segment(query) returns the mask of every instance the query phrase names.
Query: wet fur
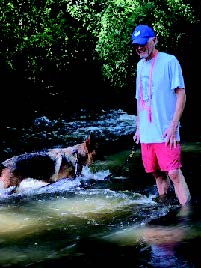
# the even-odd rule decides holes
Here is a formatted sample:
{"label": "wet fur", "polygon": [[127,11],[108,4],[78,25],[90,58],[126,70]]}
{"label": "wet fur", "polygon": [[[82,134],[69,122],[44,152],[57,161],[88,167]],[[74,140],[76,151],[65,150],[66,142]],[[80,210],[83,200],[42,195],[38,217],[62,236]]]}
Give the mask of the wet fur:
{"label": "wet fur", "polygon": [[35,152],[31,153],[25,153],[8,159],[1,163],[1,172],[0,181],[4,189],[13,186],[19,186],[22,180],[29,178],[37,179],[49,183],[51,183],[63,178],[74,178],[82,174],[82,170],[83,166],[87,165],[88,166],[93,163],[96,157],[97,153],[97,144],[94,138],[90,135],[83,143],[74,145],[75,146],[64,148],[55,148],[44,151]]}

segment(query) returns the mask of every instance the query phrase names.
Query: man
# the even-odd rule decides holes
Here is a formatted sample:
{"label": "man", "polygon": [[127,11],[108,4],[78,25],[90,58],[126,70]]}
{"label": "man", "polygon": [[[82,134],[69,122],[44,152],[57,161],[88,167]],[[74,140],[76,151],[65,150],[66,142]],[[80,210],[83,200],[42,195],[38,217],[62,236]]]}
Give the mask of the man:
{"label": "man", "polygon": [[181,206],[187,205],[191,198],[188,186],[182,173],[181,169],[181,151],[179,127],[180,127],[180,121],[185,105],[186,99],[185,86],[181,67],[175,56],[157,50],[156,45],[158,41],[157,37],[153,29],[147,25],[138,25],[132,34],[132,45],[135,49],[137,54],[141,57],[137,65],[136,93],[137,105],[137,127],[136,132],[133,138],[135,142],[141,144],[141,151],[143,163],[146,172],[152,174],[155,178],[159,196],[163,200],[167,193],[170,185],[170,180],[173,182],[175,193]]}

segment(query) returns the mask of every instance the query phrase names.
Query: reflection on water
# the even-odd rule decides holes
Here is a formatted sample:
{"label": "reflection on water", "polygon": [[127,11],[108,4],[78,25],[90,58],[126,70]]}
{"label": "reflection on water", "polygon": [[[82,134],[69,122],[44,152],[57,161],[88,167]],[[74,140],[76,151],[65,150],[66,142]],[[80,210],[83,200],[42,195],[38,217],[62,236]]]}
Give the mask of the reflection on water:
{"label": "reflection on water", "polygon": [[[130,227],[125,229],[112,232],[102,237],[102,239],[109,242],[118,244],[120,246],[125,247],[130,247],[137,244],[145,243],[149,247],[151,252],[150,257],[148,263],[148,267],[163,268],[181,267],[185,268],[194,267],[200,267],[201,262],[198,255],[196,258],[199,258],[198,262],[198,266],[192,262],[184,258],[183,253],[180,252],[182,247],[189,242],[193,241],[196,241],[196,238],[201,236],[201,221],[199,220],[196,224],[192,224],[192,221],[188,221],[189,219],[187,215],[181,219],[179,213],[174,216],[177,218],[177,223],[171,224],[166,226],[163,221],[163,217],[155,224],[151,221],[147,223],[136,226],[136,225]],[[194,249],[192,248],[188,251],[190,252],[199,247],[200,241],[199,239],[197,244],[193,242]],[[140,267],[147,267],[146,265]],[[194,262],[197,263],[197,260]]]}
{"label": "reflection on water", "polygon": [[[125,248],[130,247],[141,255],[143,250],[148,255],[146,250],[150,247],[151,251],[149,263],[149,267],[174,267],[173,262],[178,262],[175,256],[175,251],[178,244],[189,239],[194,235],[200,234],[200,230],[193,231],[192,225],[183,223],[178,225],[170,226],[158,226],[146,224],[149,220],[165,215],[168,211],[168,206],[160,206],[151,200],[151,198],[132,191],[113,189],[109,186],[108,171],[103,171],[96,174],[91,174],[86,168],[84,177],[73,180],[65,179],[58,182],[53,185],[39,185],[39,183],[30,179],[24,182],[15,194],[9,193],[9,190],[5,191],[1,190],[0,200],[1,204],[0,209],[0,266],[5,267],[15,265],[39,267],[48,267],[51,260],[61,260],[60,267],[70,264],[74,264],[76,259],[80,259],[80,263],[86,262],[85,264],[96,262],[101,263],[109,251],[109,256],[118,262],[119,258],[123,258],[123,264],[135,256],[129,255]],[[147,267],[145,263],[135,267]],[[114,252],[110,252],[114,245],[119,246],[114,248]],[[97,184],[90,183],[91,179]],[[173,263],[170,266],[165,263]],[[165,266],[159,266],[161,262]],[[101,247],[103,240],[105,244]],[[180,266],[186,268],[189,266]],[[164,259],[168,257],[168,261]],[[144,262],[145,258],[143,254]]]}
{"label": "reflection on water", "polygon": [[[67,179],[59,181],[53,185],[41,185],[36,181],[28,179],[19,188],[16,194],[10,194],[8,189],[5,193],[2,189],[0,213],[0,241],[1,245],[0,256],[0,265],[4,266],[17,264],[26,265],[40,261],[45,259],[58,258],[71,252],[83,236],[94,234],[101,232],[106,232],[112,229],[116,226],[122,226],[122,220],[128,217],[132,217],[139,212],[139,206],[152,206],[155,202],[150,202],[147,197],[127,191],[123,192],[114,191],[109,189],[84,189],[81,185],[81,180],[71,180]],[[99,181],[103,181],[101,175],[105,177],[105,171],[98,174]],[[94,174],[88,174],[90,178],[96,179]],[[86,176],[82,179],[87,180]],[[44,186],[41,188],[37,187]]]}

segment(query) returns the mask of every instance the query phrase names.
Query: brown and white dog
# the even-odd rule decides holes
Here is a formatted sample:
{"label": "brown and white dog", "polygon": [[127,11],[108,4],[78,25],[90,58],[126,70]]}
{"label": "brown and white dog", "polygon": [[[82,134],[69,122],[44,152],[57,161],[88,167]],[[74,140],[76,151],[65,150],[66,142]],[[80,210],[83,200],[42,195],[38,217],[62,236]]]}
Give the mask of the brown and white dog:
{"label": "brown and white dog", "polygon": [[43,182],[52,183],[63,178],[74,178],[81,175],[83,166],[88,166],[92,164],[96,158],[97,152],[97,143],[95,140],[93,135],[89,135],[83,143],[74,145],[75,146],[64,148],[55,148],[37,152],[29,153],[25,153],[8,159],[1,163],[0,184],[5,188],[12,186],[18,186],[25,179],[30,178],[45,181]]}

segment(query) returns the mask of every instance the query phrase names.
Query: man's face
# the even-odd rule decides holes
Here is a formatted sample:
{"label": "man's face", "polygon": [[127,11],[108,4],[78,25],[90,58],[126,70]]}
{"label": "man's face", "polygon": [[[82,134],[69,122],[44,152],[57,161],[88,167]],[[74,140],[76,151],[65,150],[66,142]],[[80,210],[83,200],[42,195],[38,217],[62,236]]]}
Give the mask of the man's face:
{"label": "man's face", "polygon": [[141,58],[149,59],[149,57],[150,57],[152,53],[155,48],[156,40],[155,36],[154,38],[149,38],[148,42],[144,45],[136,44],[134,45],[136,52],[140,57]]}

